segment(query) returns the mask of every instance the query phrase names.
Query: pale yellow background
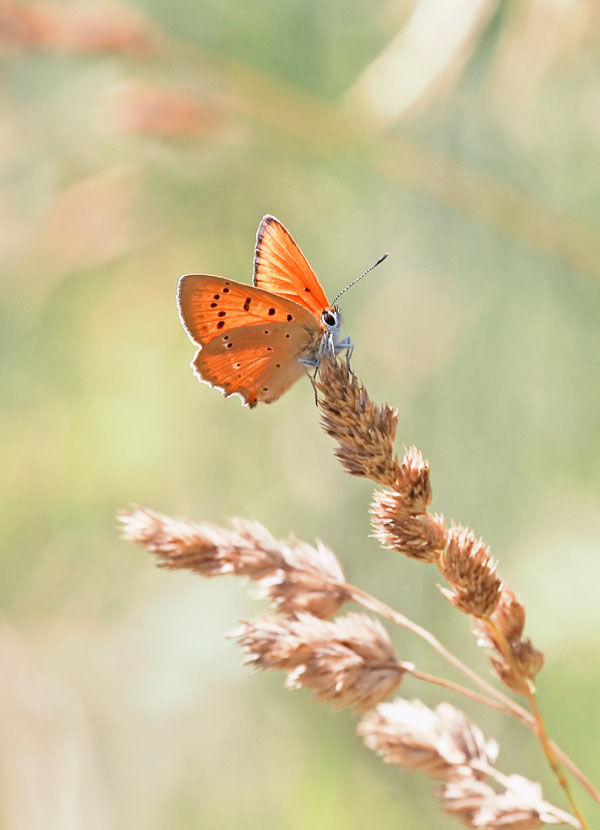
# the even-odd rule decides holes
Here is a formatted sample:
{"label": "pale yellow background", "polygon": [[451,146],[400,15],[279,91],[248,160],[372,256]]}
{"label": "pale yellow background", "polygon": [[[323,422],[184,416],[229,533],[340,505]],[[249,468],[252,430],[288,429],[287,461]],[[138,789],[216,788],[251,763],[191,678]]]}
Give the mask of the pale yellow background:
{"label": "pale yellow background", "polygon": [[[3,47],[0,219],[1,510],[2,561],[0,639],[0,827],[10,830],[327,829],[453,827],[455,822],[441,816],[429,780],[385,766],[355,737],[355,717],[318,707],[305,692],[286,692],[280,675],[252,676],[224,635],[241,619],[265,610],[239,582],[158,571],[147,553],[116,538],[116,510],[133,502],[174,514],[223,522],[231,515],[260,519],[276,536],[320,537],[337,552],[351,581],[372,591],[431,630],[484,673],[488,671],[463,618],[439,596],[436,571],[383,551],[369,537],[370,484],[343,474],[319,425],[310,385],[303,379],[275,405],[250,411],[197,383],[188,366],[194,352],[176,316],[175,289],[180,273],[206,271],[249,282],[255,229],[263,213],[274,213],[292,230],[331,297],[386,250],[390,259],[343,298],[344,330],[356,343],[353,365],[374,398],[399,407],[398,446],[416,444],[431,462],[435,510],[471,526],[490,543],[504,577],[526,603],[528,633],[547,658],[538,693],[551,733],[596,782],[600,776],[598,585],[600,577],[600,162],[600,19],[592,1],[426,2],[335,0],[148,1],[130,5],[153,29],[157,49],[143,57]],[[168,138],[123,132],[122,90],[137,81],[193,96],[204,109],[193,134]],[[501,746],[498,768],[542,781],[548,799],[565,808],[532,736],[513,722],[470,704],[466,710]],[[393,631],[399,655],[429,672],[447,671],[420,642]],[[440,694],[407,679],[401,692],[437,704]],[[600,810],[575,787],[593,827]]]}

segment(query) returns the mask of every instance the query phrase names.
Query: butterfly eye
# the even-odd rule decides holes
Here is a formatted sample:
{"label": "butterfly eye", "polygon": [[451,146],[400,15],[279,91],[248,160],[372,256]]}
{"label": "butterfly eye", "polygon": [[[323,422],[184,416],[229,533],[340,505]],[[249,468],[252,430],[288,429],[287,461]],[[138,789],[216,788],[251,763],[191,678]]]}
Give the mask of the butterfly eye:
{"label": "butterfly eye", "polygon": [[337,324],[337,320],[335,315],[329,311],[325,310],[322,315],[322,319],[325,324],[329,327],[333,327]]}

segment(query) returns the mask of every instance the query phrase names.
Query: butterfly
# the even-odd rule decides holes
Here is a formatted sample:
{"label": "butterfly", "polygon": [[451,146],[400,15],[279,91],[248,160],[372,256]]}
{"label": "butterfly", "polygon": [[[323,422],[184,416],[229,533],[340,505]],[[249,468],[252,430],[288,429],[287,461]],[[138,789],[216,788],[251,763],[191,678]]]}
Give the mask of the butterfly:
{"label": "butterfly", "polygon": [[238,395],[250,409],[257,403],[273,403],[309,369],[316,371],[325,352],[334,356],[343,351],[350,355],[354,347],[349,337],[341,337],[341,314],[338,305],[329,303],[320,283],[301,250],[283,224],[273,216],[265,215],[259,225],[256,238],[252,287],[217,275],[185,274],[179,279],[177,299],[181,321],[192,342],[199,347],[191,364],[199,380],[222,391],[224,396]]}

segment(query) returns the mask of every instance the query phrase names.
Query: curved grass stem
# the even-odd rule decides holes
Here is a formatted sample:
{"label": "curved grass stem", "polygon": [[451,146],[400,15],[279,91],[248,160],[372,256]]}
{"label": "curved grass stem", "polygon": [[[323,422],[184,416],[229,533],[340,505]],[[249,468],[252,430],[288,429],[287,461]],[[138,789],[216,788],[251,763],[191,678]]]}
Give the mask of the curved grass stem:
{"label": "curved grass stem", "polygon": [[[587,830],[588,825],[575,801],[569,784],[562,771],[560,761],[582,785],[595,800],[600,804],[600,793],[572,760],[547,734],[533,691],[527,695],[531,713],[486,681],[442,644],[433,634],[375,597],[357,587],[346,584],[344,587],[355,602],[363,607],[376,613],[393,623],[413,633],[425,641],[442,657],[488,694],[482,695],[453,682],[417,671],[411,671],[412,676],[440,685],[510,715],[527,727],[538,737],[550,765],[557,778],[582,829]],[[514,658],[507,654],[507,658],[514,664]],[[499,636],[504,640],[503,635],[499,631]]]}
{"label": "curved grass stem", "polygon": [[515,659],[510,643],[499,626],[488,619],[487,623],[492,630],[503,655],[510,665],[514,675],[523,681],[523,691],[528,701],[531,710],[533,721],[533,730],[537,737],[544,753],[559,785],[563,790],[572,810],[578,821],[582,830],[587,830],[588,825],[575,800],[568,780],[565,776],[557,754],[549,737],[536,699],[534,683],[522,672],[518,663]]}

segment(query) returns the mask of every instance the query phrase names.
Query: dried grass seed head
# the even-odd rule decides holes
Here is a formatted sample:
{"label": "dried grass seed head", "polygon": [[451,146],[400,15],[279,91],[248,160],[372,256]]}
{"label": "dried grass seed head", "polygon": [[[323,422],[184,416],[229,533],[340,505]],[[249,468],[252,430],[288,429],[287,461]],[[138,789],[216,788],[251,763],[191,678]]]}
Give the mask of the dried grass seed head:
{"label": "dried grass seed head", "polygon": [[414,445],[405,451],[403,460],[399,470],[399,474],[395,489],[404,495],[405,501],[414,515],[425,514],[432,499],[432,491],[430,479],[430,466],[421,453]]}
{"label": "dried grass seed head", "polygon": [[392,491],[375,491],[370,511],[373,535],[383,547],[394,550],[421,561],[432,562],[438,560],[446,544],[447,530],[444,518],[434,514],[416,515],[412,513],[404,494]]}
{"label": "dried grass seed head", "polygon": [[279,543],[287,566],[278,569],[271,575],[261,578],[258,584],[258,595],[268,598],[279,611],[289,614],[300,612],[308,612],[324,620],[332,616],[351,598],[345,586],[345,577],[338,559],[328,547],[318,540],[314,546],[292,538]]}
{"label": "dried grass seed head", "polygon": [[479,617],[489,617],[495,609],[500,599],[502,583],[496,572],[497,565],[491,556],[488,548],[481,539],[476,539],[472,531],[461,526],[451,527],[448,533],[448,541],[438,563],[440,571],[451,586],[452,590],[441,588],[442,593],[453,605],[466,613]]}
{"label": "dried grass seed head", "polygon": [[386,404],[378,406],[371,401],[364,387],[345,363],[326,355],[321,360],[317,385],[319,406],[321,410],[321,420],[325,431],[339,443],[334,453],[350,474],[371,479],[376,482],[393,487],[398,478],[399,463],[394,448],[398,414],[394,408]]}
{"label": "dried grass seed head", "polygon": [[524,605],[516,596],[512,590],[507,586],[503,586],[500,598],[497,606],[490,618],[504,636],[510,642],[520,639],[523,633],[526,618]]}
{"label": "dried grass seed head", "polygon": [[278,609],[287,613],[306,611],[320,617],[332,616],[349,598],[341,565],[332,551],[319,541],[315,547],[294,539],[279,543],[260,523],[236,519],[232,520],[233,529],[229,530],[207,523],[198,523],[183,519],[175,519],[145,508],[137,508],[119,515],[122,538],[140,543],[157,556],[160,566],[175,569],[188,569],[207,577],[230,574],[244,577],[257,584],[260,595],[268,597]]}
{"label": "dried grass seed head", "polygon": [[445,785],[441,795],[442,804],[447,812],[461,819],[466,826],[486,830],[531,830],[545,825],[568,824],[575,827],[580,826],[573,817],[543,800],[540,784],[516,775],[501,778],[506,788],[499,792],[483,781],[468,777],[451,780]]}
{"label": "dried grass seed head", "polygon": [[[532,690],[537,675],[544,665],[544,654],[534,647],[530,640],[522,637],[525,623],[525,607],[510,588],[504,585],[498,605],[488,620],[480,619],[474,621],[473,626],[479,645],[490,650],[490,659],[493,671],[502,682],[517,693],[524,694]],[[505,653],[508,647],[510,654]]]}
{"label": "dried grass seed head", "polygon": [[498,639],[493,629],[486,620],[481,619],[475,623],[474,628],[478,638],[478,644],[490,650],[490,663],[495,674],[502,682],[514,691],[520,694],[526,694],[535,688],[535,678],[544,665],[544,656],[542,652],[535,648],[529,639],[505,641],[510,649],[510,657],[504,653],[504,643]]}
{"label": "dried grass seed head", "polygon": [[261,617],[253,621],[246,621],[233,635],[248,654],[247,661],[260,669],[279,668],[288,672],[286,685],[290,688],[304,687],[312,690],[319,700],[332,703],[335,708],[353,706],[359,711],[367,711],[398,689],[405,669],[397,659],[389,636],[379,622],[359,613],[351,613],[331,621],[321,620],[309,614],[299,614],[293,618]]}
{"label": "dried grass seed head", "polygon": [[486,741],[480,729],[468,719],[465,714],[446,703],[440,704],[434,711],[419,700],[408,701],[397,697],[394,701],[383,703],[361,720],[358,729],[367,747],[381,755],[385,763],[405,766],[419,771],[431,777],[448,780],[465,775],[479,775],[494,764],[498,750],[496,742],[492,740]]}
{"label": "dried grass seed head", "polygon": [[[140,507],[121,512],[118,516],[121,538],[140,543],[157,556],[159,566],[174,569],[188,569],[207,577],[236,572],[234,561],[225,554],[225,550],[236,548],[231,533],[208,523],[201,524],[185,519],[173,518],[147,508]],[[242,565],[239,560],[235,560],[238,568]],[[275,565],[271,561],[270,568]]]}

